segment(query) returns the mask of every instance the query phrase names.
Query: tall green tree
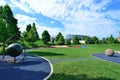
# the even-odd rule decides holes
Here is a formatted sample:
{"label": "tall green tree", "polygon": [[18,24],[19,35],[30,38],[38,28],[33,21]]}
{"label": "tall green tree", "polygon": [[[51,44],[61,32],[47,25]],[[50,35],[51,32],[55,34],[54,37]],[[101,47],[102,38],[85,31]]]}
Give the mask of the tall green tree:
{"label": "tall green tree", "polygon": [[32,27],[31,24],[28,24],[26,28],[26,31],[29,32]]}
{"label": "tall green tree", "polygon": [[79,40],[77,35],[75,35],[73,39],[73,44],[75,45],[79,44]]}
{"label": "tall green tree", "polygon": [[107,42],[106,38],[102,38],[101,42],[100,40],[101,44],[106,44]]}
{"label": "tall green tree", "polygon": [[86,44],[90,44],[91,42],[91,38],[89,36],[85,36],[85,38]]}
{"label": "tall green tree", "polygon": [[36,36],[35,38],[35,32],[33,26],[28,33],[29,41],[32,42],[37,41],[35,40]]}
{"label": "tall green tree", "polygon": [[65,42],[66,45],[71,45],[71,40],[69,39],[68,38]]}
{"label": "tall green tree", "polygon": [[98,37],[94,36],[93,38],[92,36],[92,40],[94,44],[98,44],[99,42],[99,41]]}
{"label": "tall green tree", "polygon": [[33,26],[34,34],[34,41],[35,41],[39,40],[39,36],[37,31],[35,23],[33,23],[32,28]]}
{"label": "tall green tree", "polygon": [[44,30],[42,34],[42,40],[46,45],[50,40],[50,35],[47,30]]}
{"label": "tall green tree", "polygon": [[112,34],[108,39],[107,37],[107,41],[110,45],[111,44],[115,43],[115,39]]}
{"label": "tall green tree", "polygon": [[60,45],[64,45],[65,44],[65,40],[63,36],[60,36],[58,40],[57,39],[57,44]]}
{"label": "tall green tree", "polygon": [[62,35],[62,33],[60,31],[56,37],[56,43],[58,40]]}
{"label": "tall green tree", "polygon": [[12,36],[16,34],[17,35],[13,38],[18,39],[19,39],[20,35],[20,32],[18,27],[17,26],[17,19],[15,19],[13,14],[12,11],[8,5],[4,5],[6,6],[0,6],[0,35],[1,33],[0,37],[1,35],[0,41],[3,42],[5,41]]}
{"label": "tall green tree", "polygon": [[33,23],[31,27],[31,24],[27,25],[26,30],[23,34],[24,39],[29,42],[34,42],[38,40],[39,40],[39,36],[37,31],[36,28],[35,23]]}
{"label": "tall green tree", "polygon": [[89,44],[94,44],[98,42],[99,42],[97,37],[96,36],[92,37],[86,36],[85,39],[86,43]]}
{"label": "tall green tree", "polygon": [[[17,26],[17,21],[16,17],[15,19],[13,14],[12,11],[8,5],[4,5],[6,6],[0,6],[0,42],[4,43],[3,44],[3,53],[5,53],[5,46],[7,41],[12,41],[13,39],[17,39],[16,40],[20,38],[20,32],[18,27]],[[4,55],[3,58],[1,59],[4,59]]]}
{"label": "tall green tree", "polygon": [[56,37],[56,43],[59,45],[64,45],[65,44],[65,40],[64,37],[60,31]]}

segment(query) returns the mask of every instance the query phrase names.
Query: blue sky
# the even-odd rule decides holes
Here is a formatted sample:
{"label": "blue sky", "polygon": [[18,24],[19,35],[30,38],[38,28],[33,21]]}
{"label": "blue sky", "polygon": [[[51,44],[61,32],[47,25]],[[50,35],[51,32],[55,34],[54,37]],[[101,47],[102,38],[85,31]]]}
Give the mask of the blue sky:
{"label": "blue sky", "polygon": [[92,36],[96,36],[100,38],[104,37],[108,37],[112,34],[115,37],[117,37],[120,30],[120,0],[0,0],[0,5],[3,5],[8,4],[11,8],[13,12],[16,19],[18,19],[18,26],[23,33],[24,29],[25,31],[26,25],[31,24],[34,22],[36,23],[37,30],[40,35],[43,31],[44,30],[48,30],[48,32],[52,35],[56,35],[59,33],[57,32],[62,32],[62,34],[76,34]]}

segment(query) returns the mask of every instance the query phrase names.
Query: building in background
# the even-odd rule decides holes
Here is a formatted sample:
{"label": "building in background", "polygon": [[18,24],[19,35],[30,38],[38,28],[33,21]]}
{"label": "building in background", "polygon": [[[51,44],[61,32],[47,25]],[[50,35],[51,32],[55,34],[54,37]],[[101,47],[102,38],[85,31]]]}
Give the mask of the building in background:
{"label": "building in background", "polygon": [[[65,40],[70,40],[71,43],[73,43],[73,41],[75,34],[65,34],[67,35],[63,35]],[[80,43],[82,44],[86,44],[85,41],[86,43],[85,38],[87,36],[83,35],[77,35],[78,38]],[[51,41],[54,42],[55,42],[55,40],[56,36],[51,36]]]}
{"label": "building in background", "polygon": [[[68,35],[64,35],[64,37],[67,41],[67,39],[72,40],[74,39],[75,34],[66,34]],[[85,36],[83,35],[77,35],[78,39],[80,40],[84,39]]]}

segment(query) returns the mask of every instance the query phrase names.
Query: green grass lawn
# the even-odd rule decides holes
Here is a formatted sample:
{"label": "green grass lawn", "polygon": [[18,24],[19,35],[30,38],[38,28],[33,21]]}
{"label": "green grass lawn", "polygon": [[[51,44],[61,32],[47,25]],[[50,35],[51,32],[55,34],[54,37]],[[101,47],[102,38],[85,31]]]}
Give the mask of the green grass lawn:
{"label": "green grass lawn", "polygon": [[47,58],[52,62],[54,70],[52,76],[47,80],[120,80],[120,75],[119,77],[120,71],[120,64],[118,64],[102,60],[97,59],[91,56],[91,54],[96,53],[104,53],[104,51],[108,48],[110,48],[116,51],[120,51],[120,44],[94,44],[90,45],[85,45],[88,47],[86,48],[72,48],[74,47],[66,48],[42,48],[34,49],[31,51],[27,53],[32,54],[33,54]]}
{"label": "green grass lawn", "polygon": [[90,54],[97,53],[104,53],[105,49],[110,48],[114,50],[120,50],[120,44],[99,44],[94,45],[87,45],[86,44],[87,48],[43,48],[31,51],[30,53],[44,57],[48,58],[53,64],[54,71],[52,75],[49,80],[120,80],[120,75],[119,77],[120,71],[120,64],[118,64],[110,62],[97,59],[91,56]]}

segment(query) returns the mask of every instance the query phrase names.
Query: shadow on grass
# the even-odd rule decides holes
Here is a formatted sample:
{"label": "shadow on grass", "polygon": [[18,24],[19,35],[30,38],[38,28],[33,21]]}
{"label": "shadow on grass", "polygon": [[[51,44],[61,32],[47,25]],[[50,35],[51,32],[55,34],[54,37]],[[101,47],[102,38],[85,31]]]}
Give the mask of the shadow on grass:
{"label": "shadow on grass", "polygon": [[84,74],[78,75],[72,75],[58,74],[54,74],[47,80],[117,80],[113,78],[100,77],[96,78],[91,78]]}
{"label": "shadow on grass", "polygon": [[64,56],[64,54],[58,53],[46,52],[32,51],[34,52],[27,52],[30,54],[34,54],[40,56]]}

